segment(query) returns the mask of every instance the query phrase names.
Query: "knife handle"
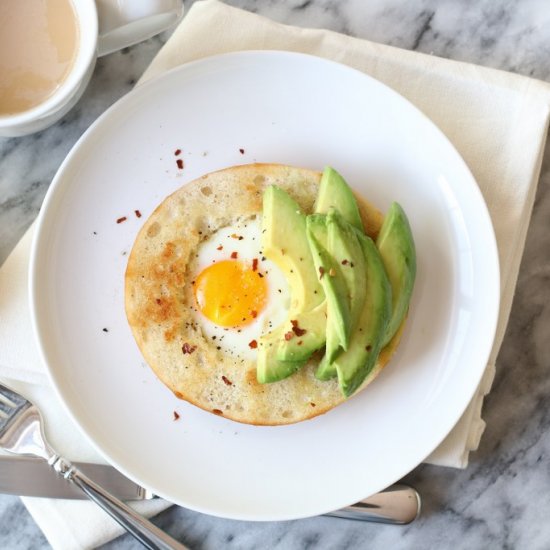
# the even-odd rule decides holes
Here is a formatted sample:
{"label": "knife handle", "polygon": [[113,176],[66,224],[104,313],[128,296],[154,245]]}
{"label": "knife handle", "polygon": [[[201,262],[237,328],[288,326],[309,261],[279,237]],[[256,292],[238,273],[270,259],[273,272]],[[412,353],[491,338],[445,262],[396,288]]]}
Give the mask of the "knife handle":
{"label": "knife handle", "polygon": [[164,532],[124,503],[116,498],[81,472],[69,462],[56,455],[48,461],[55,471],[82,490],[87,496],[104,510],[142,544],[151,550],[187,550],[187,548]]}
{"label": "knife handle", "polygon": [[342,518],[366,521],[393,524],[408,524],[417,518],[421,509],[421,498],[417,491],[411,487],[401,484],[395,484],[387,489],[348,507],[328,513],[327,515]]}

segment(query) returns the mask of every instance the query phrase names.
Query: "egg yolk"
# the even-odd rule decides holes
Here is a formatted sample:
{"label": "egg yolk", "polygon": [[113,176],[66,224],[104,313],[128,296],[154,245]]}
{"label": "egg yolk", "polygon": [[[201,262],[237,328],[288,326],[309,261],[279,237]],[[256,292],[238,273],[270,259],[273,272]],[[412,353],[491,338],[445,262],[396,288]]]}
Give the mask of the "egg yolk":
{"label": "egg yolk", "polygon": [[201,313],[215,324],[225,327],[235,327],[250,324],[267,303],[267,284],[265,278],[257,271],[240,261],[227,260],[215,263],[203,270],[195,280],[194,291],[196,302]]}

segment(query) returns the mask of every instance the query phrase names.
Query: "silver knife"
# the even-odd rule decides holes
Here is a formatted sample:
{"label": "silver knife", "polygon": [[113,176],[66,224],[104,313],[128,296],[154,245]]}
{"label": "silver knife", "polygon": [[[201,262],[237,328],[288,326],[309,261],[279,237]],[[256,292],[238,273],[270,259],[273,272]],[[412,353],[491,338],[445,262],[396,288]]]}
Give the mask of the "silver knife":
{"label": "silver knife", "polygon": [[[0,493],[24,496],[70,499],[88,499],[84,493],[55,472],[44,460],[32,458],[0,456]],[[108,491],[121,500],[141,500],[153,498],[151,493],[127,478],[113,467],[106,465],[83,463],[74,463],[83,473],[101,485]]]}
{"label": "silver knife", "polygon": [[[70,499],[87,499],[85,495],[59,475],[43,460],[31,458],[0,456],[0,493],[24,496]],[[353,505],[327,514],[331,516],[366,521],[396,524],[406,524],[412,522],[420,513],[421,502],[419,494],[412,488],[406,485],[396,484],[383,491],[365,499]],[[152,493],[127,478],[112,466],[84,463],[74,463],[80,470],[115,496],[122,500],[142,500],[154,498]]]}

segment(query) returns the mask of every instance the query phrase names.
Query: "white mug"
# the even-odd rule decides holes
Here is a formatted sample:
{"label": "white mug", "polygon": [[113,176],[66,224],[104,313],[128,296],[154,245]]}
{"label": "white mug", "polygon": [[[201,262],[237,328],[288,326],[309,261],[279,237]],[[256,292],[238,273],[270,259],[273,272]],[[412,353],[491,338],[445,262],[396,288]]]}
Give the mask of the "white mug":
{"label": "white mug", "polygon": [[56,90],[41,103],[25,111],[7,115],[0,115],[0,137],[17,137],[39,131],[53,124],[67,113],[76,103],[84,91],[91,77],[97,57],[113,52],[151,37],[167,29],[180,20],[183,14],[183,4],[181,0],[71,0],[78,23],[79,36],[77,53],[70,72]]}

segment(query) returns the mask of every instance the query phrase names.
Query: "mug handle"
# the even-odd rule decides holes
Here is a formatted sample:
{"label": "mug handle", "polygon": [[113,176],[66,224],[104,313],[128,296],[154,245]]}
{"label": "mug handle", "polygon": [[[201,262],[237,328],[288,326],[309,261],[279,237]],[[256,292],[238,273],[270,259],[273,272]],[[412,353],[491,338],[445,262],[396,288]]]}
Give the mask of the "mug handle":
{"label": "mug handle", "polygon": [[98,58],[105,55],[145,40],[167,29],[179,21],[183,15],[183,0],[95,0],[97,8],[99,31],[97,51]]}

